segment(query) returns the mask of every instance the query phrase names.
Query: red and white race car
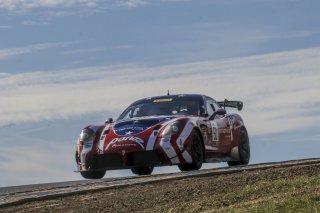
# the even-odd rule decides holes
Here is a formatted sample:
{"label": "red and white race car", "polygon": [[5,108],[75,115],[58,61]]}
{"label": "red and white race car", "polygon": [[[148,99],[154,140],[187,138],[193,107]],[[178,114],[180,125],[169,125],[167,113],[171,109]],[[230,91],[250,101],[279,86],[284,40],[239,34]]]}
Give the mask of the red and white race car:
{"label": "red and white race car", "polygon": [[147,98],[139,100],[130,105],[119,117],[116,121],[110,119],[101,125],[89,125],[82,130],[76,146],[76,161],[79,171],[84,178],[98,179],[104,177],[106,170],[130,168],[134,174],[142,175],[151,174],[155,166],[177,165],[181,171],[194,170],[200,169],[203,162],[226,162],[231,166],[248,164],[250,157],[249,137],[242,118],[238,114],[226,112],[225,107],[232,107],[241,110],[244,104],[239,101],[229,101],[217,102],[213,99],[205,95],[183,94],[181,95],[172,95]]}

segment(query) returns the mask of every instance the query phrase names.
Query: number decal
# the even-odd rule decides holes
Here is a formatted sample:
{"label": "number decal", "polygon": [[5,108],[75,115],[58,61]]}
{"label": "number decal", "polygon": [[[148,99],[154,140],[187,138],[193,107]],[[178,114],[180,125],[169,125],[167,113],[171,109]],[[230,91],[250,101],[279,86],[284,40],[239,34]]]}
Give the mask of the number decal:
{"label": "number decal", "polygon": [[229,124],[230,132],[230,136],[232,142],[233,140],[233,126],[235,121],[235,117],[233,116],[228,116],[227,119]]}
{"label": "number decal", "polygon": [[216,122],[214,121],[209,122],[211,123],[212,131],[212,141],[218,142],[219,140],[219,135],[218,126]]}

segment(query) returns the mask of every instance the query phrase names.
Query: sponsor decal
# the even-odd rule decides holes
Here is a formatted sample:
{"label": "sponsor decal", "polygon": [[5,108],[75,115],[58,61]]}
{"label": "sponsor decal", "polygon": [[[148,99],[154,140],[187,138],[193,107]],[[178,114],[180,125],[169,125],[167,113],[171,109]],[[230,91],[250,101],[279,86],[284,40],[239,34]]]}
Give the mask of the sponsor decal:
{"label": "sponsor decal", "polygon": [[128,132],[125,132],[125,135],[130,135],[135,132],[129,130]]}
{"label": "sponsor decal", "polygon": [[138,143],[142,143],[143,145],[143,140],[141,138],[130,136],[132,137],[127,137],[115,138],[109,142],[112,143],[113,143],[125,141],[132,141]]}
{"label": "sponsor decal", "polygon": [[135,144],[113,144],[112,148],[113,146],[113,148],[118,147],[134,147],[137,145]]}
{"label": "sponsor decal", "polygon": [[233,116],[227,116],[227,119],[230,126],[232,126],[235,122],[235,117]]}
{"label": "sponsor decal", "polygon": [[168,143],[166,142],[170,142],[170,138],[166,137],[164,137],[163,136],[162,141]]}
{"label": "sponsor decal", "polygon": [[128,125],[130,126],[122,127],[118,127],[114,128],[114,132],[118,135],[125,136],[137,134],[147,129],[149,126],[141,124],[142,125],[138,124],[140,126],[136,126],[137,123],[139,123],[139,121],[133,121]]}
{"label": "sponsor decal", "polygon": [[166,98],[164,99],[156,99],[152,101],[156,103],[159,102],[171,102],[172,100],[172,98]]}
{"label": "sponsor decal", "polygon": [[85,147],[87,149],[92,147],[92,144],[89,144],[85,143],[84,145],[84,149]]}
{"label": "sponsor decal", "polygon": [[144,148],[143,143],[144,145],[144,141],[140,138],[131,136],[129,137],[127,137],[115,138],[111,140],[106,148],[107,151],[108,149],[112,144],[114,146],[112,147],[119,146],[133,146],[133,144],[129,145],[131,144],[124,145],[126,144],[117,144],[115,143],[128,141],[133,142],[137,144],[143,148]]}
{"label": "sponsor decal", "polygon": [[231,129],[219,129],[219,132],[222,134],[230,134],[231,133]]}
{"label": "sponsor decal", "polygon": [[[141,131],[145,130],[145,127],[141,127],[134,126],[130,127],[126,127],[120,128],[116,128],[115,131],[125,131],[130,130],[137,131]],[[133,122],[135,122],[134,120]]]}

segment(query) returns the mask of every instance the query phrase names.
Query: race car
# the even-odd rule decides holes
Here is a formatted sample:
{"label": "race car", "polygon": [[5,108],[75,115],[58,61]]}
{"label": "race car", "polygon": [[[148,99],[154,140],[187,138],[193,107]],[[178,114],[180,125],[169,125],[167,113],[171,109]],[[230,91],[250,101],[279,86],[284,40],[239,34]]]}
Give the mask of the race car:
{"label": "race car", "polygon": [[181,171],[196,170],[200,169],[203,163],[216,162],[227,162],[229,166],[243,165],[248,164],[250,157],[250,150],[248,133],[241,116],[235,113],[227,113],[226,108],[229,107],[241,110],[244,104],[240,101],[230,101],[226,100],[218,102],[212,98],[205,95],[195,94],[169,95],[145,98],[132,103],[115,121],[111,118],[101,125],[90,125],[82,129],[76,145],[76,152],[75,157],[78,170],[84,178],[93,179],[103,178],[107,170],[122,169],[130,169],[136,175],[147,175],[152,173],[155,166],[177,165]]}

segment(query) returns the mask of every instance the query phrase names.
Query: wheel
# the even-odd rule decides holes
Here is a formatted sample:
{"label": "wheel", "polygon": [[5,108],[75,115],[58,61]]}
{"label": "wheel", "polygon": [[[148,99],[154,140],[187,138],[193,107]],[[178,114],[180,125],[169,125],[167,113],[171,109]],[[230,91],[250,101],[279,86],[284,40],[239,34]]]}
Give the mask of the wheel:
{"label": "wheel", "polygon": [[194,130],[192,133],[191,150],[192,163],[182,164],[178,165],[179,169],[182,171],[197,170],[201,168],[203,161],[204,158],[203,151],[202,141],[198,131]]}
{"label": "wheel", "polygon": [[152,173],[154,168],[155,167],[150,166],[148,167],[137,167],[131,168],[132,173],[139,175],[148,175]]}
{"label": "wheel", "polygon": [[83,178],[90,179],[99,179],[103,178],[106,172],[107,171],[103,170],[101,171],[92,171],[80,172]]}
{"label": "wheel", "polygon": [[240,134],[238,146],[239,156],[240,160],[238,161],[229,161],[227,162],[229,166],[247,165],[249,163],[250,157],[250,151],[249,138],[247,133],[245,129],[242,128],[240,131]]}

